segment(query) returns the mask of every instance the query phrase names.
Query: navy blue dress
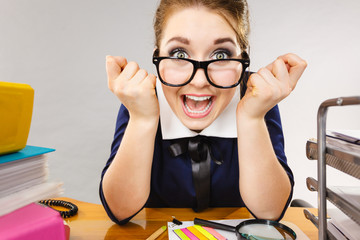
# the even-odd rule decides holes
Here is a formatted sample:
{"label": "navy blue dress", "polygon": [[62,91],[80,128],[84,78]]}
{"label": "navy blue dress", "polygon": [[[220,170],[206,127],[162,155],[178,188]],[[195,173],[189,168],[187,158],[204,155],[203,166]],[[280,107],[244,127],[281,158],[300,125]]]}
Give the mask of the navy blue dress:
{"label": "navy blue dress", "polygon": [[[188,154],[183,154],[174,158],[170,153],[169,146],[177,140],[162,140],[160,122],[156,135],[151,177],[151,188],[149,197],[144,207],[175,207],[194,208],[197,202],[192,177],[192,169],[191,160]],[[236,138],[230,138],[208,137],[211,144],[212,151],[216,157],[222,157],[223,162],[220,166],[211,161],[211,177],[210,200],[209,207],[246,207],[240,195],[239,188],[238,151]],[[266,114],[265,119],[275,153],[279,161],[287,173],[291,183],[292,189],[294,184],[293,175],[291,170],[287,164],[287,160],[284,151],[284,141],[279,111],[277,105]],[[116,124],[116,129],[111,148],[111,154],[102,172],[100,186],[100,198],[105,209],[110,218],[117,224],[126,224],[133,216],[121,221],[117,220],[108,206],[102,190],[102,180],[104,175],[114,158],[120,145],[129,120],[129,114],[127,109],[122,105],[119,111]],[[280,218],[281,219],[292,197],[292,190],[289,198]]]}

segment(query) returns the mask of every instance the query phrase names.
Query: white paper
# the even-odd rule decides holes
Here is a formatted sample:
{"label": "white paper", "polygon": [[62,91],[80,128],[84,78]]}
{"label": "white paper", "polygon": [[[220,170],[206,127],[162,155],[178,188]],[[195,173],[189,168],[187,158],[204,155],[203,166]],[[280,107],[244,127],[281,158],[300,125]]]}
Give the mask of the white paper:
{"label": "white paper", "polygon": [[360,209],[360,186],[329,186],[328,188],[343,198],[355,207],[355,208]]}
{"label": "white paper", "polygon": [[352,240],[356,240],[360,239],[360,226],[346,215],[340,210],[336,208],[332,209],[332,208],[327,210],[328,214],[331,218],[330,222],[336,226],[346,237]]}
{"label": "white paper", "polygon": [[50,198],[59,197],[63,193],[62,184],[61,182],[48,182],[39,184],[12,194],[2,198],[0,198],[0,216],[4,215],[27,205],[31,203]]}
{"label": "white paper", "polygon": [[344,234],[330,221],[332,220],[329,220],[327,224],[328,231],[338,240],[348,240],[348,238],[346,238]]}
{"label": "white paper", "polygon": [[331,136],[335,136],[340,137],[338,138],[344,137],[344,139],[350,138],[354,140],[360,140],[360,130],[358,129],[343,129],[339,130],[339,129],[337,130],[329,130],[328,129],[327,134]]}

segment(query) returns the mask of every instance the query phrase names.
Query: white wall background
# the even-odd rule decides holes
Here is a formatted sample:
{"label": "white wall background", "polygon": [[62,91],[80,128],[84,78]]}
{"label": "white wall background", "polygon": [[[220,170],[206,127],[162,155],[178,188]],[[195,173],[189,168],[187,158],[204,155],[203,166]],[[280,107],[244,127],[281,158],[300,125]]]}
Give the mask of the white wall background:
{"label": "white wall background", "polygon": [[[35,89],[35,101],[31,129],[27,144],[56,148],[56,152],[49,155],[50,178],[64,181],[65,196],[99,204],[98,187],[101,171],[109,154],[119,102],[107,89],[105,66],[105,55],[122,55],[139,63],[141,67],[155,73],[151,60],[153,45],[152,22],[157,0],[138,1],[126,0],[106,0],[102,1],[68,0],[59,1],[39,0],[0,0],[0,81],[28,83]],[[316,177],[316,162],[307,160],[305,153],[305,144],[308,138],[316,137],[316,119],[318,106],[326,99],[344,96],[360,95],[360,2],[356,0],[320,0],[316,1],[306,0],[299,1],[279,0],[249,0],[251,15],[251,70],[255,71],[273,61],[277,56],[289,52],[296,53],[308,61],[308,68],[292,95],[280,104],[286,141],[286,150],[290,165],[294,171],[296,183],[294,197],[304,199],[316,206],[317,196],[306,189],[305,180],[308,176]],[[328,115],[328,129],[360,129],[360,107],[355,107],[331,108]],[[328,167],[328,183],[335,185],[360,185],[358,181]]]}

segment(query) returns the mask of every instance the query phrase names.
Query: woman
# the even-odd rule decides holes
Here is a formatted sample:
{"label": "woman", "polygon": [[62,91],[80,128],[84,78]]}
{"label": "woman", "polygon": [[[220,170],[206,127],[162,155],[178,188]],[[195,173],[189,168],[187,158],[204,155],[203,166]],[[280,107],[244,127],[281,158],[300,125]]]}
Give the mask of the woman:
{"label": "woman", "polygon": [[[208,1],[204,0],[162,0],[156,13],[154,25],[156,40],[153,62],[157,67],[159,80],[162,84],[156,88],[156,77],[141,68],[134,62],[127,62],[126,58],[108,56],[106,62],[109,87],[122,103],[118,117],[111,155],[103,171],[100,186],[100,196],[107,213],[114,222],[122,225],[144,207],[191,207],[197,212],[209,207],[246,206],[256,218],[280,220],[291,199],[293,186],[293,175],[287,164],[283,146],[283,137],[277,104],[291,93],[306,66],[306,62],[294,54],[288,54],[278,57],[275,61],[248,77],[246,70],[249,64],[247,51],[249,27],[247,1],[223,0]],[[209,128],[223,115],[230,104],[235,98],[240,80],[245,84],[241,88],[245,95],[240,100],[236,97],[236,126],[235,137],[203,136],[203,132]],[[200,135],[194,138],[166,139],[164,135],[163,122],[159,121],[160,109],[157,94],[164,96],[173,113],[185,128]]]}

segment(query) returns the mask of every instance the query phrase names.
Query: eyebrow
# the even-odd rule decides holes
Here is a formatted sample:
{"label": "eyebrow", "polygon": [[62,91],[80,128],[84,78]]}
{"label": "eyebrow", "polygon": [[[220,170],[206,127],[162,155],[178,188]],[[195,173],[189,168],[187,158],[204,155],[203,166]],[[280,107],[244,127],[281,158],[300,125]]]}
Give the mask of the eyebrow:
{"label": "eyebrow", "polygon": [[[186,38],[178,36],[172,38],[167,41],[167,44],[173,41],[175,41],[188,45],[190,44],[190,40]],[[221,38],[214,40],[214,45],[216,45],[224,43],[229,42],[236,46],[236,44],[233,40],[233,39],[227,37],[225,38]]]}
{"label": "eyebrow", "polygon": [[233,44],[234,45],[236,45],[234,41],[232,40],[234,39],[228,38],[218,38],[220,39],[216,39],[214,42],[215,46],[217,44],[221,44],[227,42],[229,42]]}
{"label": "eyebrow", "polygon": [[189,39],[182,37],[174,37],[170,39],[167,41],[167,44],[173,41],[176,41],[184,44],[189,45],[190,43]]}

